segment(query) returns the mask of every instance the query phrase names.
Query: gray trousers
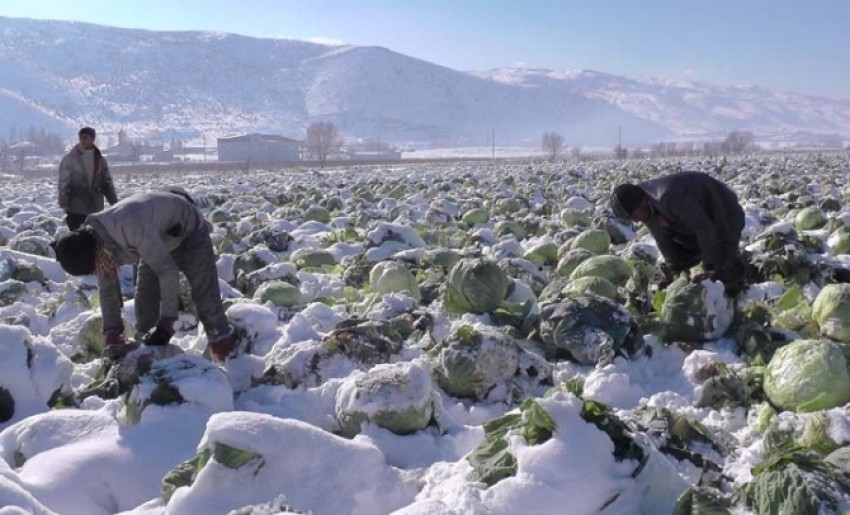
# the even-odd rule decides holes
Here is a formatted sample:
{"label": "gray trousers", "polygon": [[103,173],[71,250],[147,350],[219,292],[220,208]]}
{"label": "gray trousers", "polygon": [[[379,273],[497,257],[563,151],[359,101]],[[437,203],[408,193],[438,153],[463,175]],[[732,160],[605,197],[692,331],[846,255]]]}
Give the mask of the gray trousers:
{"label": "gray trousers", "polygon": [[[216,259],[211,240],[206,228],[202,228],[186,239],[178,248],[171,252],[171,256],[180,271],[187,279],[191,289],[191,294],[197,308],[199,318],[210,342],[218,341],[232,333],[232,329],[224,313],[218,282]],[[144,261],[140,261],[137,270],[135,296],[136,334],[142,336],[155,326],[159,320],[161,296],[159,278],[153,270]],[[104,293],[113,289],[118,285],[110,285],[111,279],[101,279],[100,290],[102,299],[101,306],[104,319],[104,330],[122,330],[120,306],[113,302],[103,302]]]}

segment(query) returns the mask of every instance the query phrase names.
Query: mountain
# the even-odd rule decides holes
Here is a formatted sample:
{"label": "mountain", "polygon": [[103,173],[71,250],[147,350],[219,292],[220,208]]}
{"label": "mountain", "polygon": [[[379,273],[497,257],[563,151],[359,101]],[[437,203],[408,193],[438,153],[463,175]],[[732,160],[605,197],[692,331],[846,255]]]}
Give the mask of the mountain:
{"label": "mountain", "polygon": [[762,137],[778,137],[797,133],[834,134],[850,137],[850,101],[835,100],[789,92],[773,91],[756,86],[720,86],[681,80],[650,78],[634,79],[588,70],[560,72],[542,69],[502,68],[481,72],[470,72],[476,76],[509,85],[567,92],[591,99],[601,100],[638,117],[661,125],[682,137],[718,134],[733,130],[750,130]]}
{"label": "mountain", "polygon": [[479,144],[489,141],[491,129],[500,143],[537,143],[544,130],[561,132],[569,143],[612,144],[621,126],[630,143],[648,142],[680,135],[738,129],[778,132],[793,131],[850,133],[850,105],[841,102],[763,90],[629,79],[595,72],[553,72],[545,70],[503,69],[472,73],[457,71],[378,47],[332,46],[289,40],[254,38],[231,34],[202,32],[161,32],[116,28],[72,22],[0,18],[0,128],[39,126],[70,132],[84,124],[97,127],[102,134],[125,129],[132,135],[172,137],[217,136],[260,130],[300,138],[311,120],[333,120],[345,135],[395,141],[420,141]]}

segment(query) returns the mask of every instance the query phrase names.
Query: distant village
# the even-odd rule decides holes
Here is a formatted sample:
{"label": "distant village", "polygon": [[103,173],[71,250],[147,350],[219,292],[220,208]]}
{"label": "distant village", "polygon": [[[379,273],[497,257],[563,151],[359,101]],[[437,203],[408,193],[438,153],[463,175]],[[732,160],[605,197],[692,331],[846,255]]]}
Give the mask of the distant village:
{"label": "distant village", "polygon": [[[253,166],[257,165],[323,161],[397,161],[401,159],[401,151],[377,140],[366,139],[344,142],[340,139],[324,143],[325,150],[318,155],[311,143],[273,134],[253,133],[217,138],[215,147],[204,145],[188,145],[182,140],[172,138],[169,142],[153,143],[147,140],[131,138],[122,130],[117,133],[117,139],[99,136],[96,143],[112,165],[143,163],[220,162]],[[54,166],[71,147],[55,134],[36,131],[30,131],[27,138],[20,136],[0,147],[0,172],[10,173],[41,169]]]}

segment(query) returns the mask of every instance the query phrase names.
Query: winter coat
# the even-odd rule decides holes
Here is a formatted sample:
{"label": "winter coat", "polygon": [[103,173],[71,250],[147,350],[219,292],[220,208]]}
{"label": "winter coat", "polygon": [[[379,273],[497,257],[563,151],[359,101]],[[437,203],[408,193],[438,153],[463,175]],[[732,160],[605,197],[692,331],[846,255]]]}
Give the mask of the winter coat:
{"label": "winter coat", "polygon": [[58,193],[59,206],[68,213],[88,215],[104,209],[104,196],[113,206],[118,200],[107,162],[98,148],[94,146],[94,165],[93,177],[90,183],[83,162],[83,150],[77,144],[61,161],[59,170]]}
{"label": "winter coat", "polygon": [[176,319],[178,315],[179,270],[171,255],[187,239],[201,229],[209,232],[210,228],[199,211],[184,195],[168,192],[153,192],[133,195],[103,211],[89,215],[86,219],[85,225],[91,228],[100,242],[106,246],[118,264],[135,264],[140,260],[147,264],[159,278],[161,304],[160,305],[160,319]]}
{"label": "winter coat", "polygon": [[738,255],[738,248],[745,221],[744,213],[736,194],[723,183],[706,174],[698,172],[680,172],[637,184],[650,196],[650,207],[654,215],[646,224],[666,261],[675,270],[680,270],[696,264],[700,261],[710,270],[720,269],[729,265]]}

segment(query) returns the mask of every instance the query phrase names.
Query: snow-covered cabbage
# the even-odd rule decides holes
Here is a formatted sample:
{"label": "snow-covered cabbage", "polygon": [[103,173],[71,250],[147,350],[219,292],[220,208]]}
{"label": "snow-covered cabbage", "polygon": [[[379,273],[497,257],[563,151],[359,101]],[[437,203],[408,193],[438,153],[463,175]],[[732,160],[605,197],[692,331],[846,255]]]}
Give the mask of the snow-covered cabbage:
{"label": "snow-covered cabbage", "polygon": [[483,224],[489,222],[489,214],[486,210],[479,208],[473,208],[465,213],[463,216],[462,221],[466,226],[472,227],[478,224]]}
{"label": "snow-covered cabbage", "polygon": [[831,234],[827,241],[829,247],[831,252],[834,256],[850,254],[850,230],[843,227]]}
{"label": "snow-covered cabbage", "polygon": [[481,331],[471,326],[466,325],[459,327],[441,347],[433,366],[436,381],[448,394],[458,397],[484,399],[492,389],[510,379],[516,374],[519,366],[519,348],[511,338],[495,331]]}
{"label": "snow-covered cabbage", "polygon": [[773,404],[781,408],[794,411],[814,411],[841,406],[850,401],[850,374],[845,356],[845,347],[841,344],[825,340],[797,340],[777,350],[765,370],[764,391]]}
{"label": "snow-covered cabbage", "polygon": [[588,229],[581,233],[572,240],[571,247],[573,249],[585,248],[595,255],[603,255],[607,253],[611,242],[610,236],[607,232],[597,229]]}
{"label": "snow-covered cabbage", "polygon": [[591,217],[589,213],[585,211],[572,208],[567,208],[562,211],[560,215],[562,223],[567,227],[585,227],[590,225],[591,221]]}
{"label": "snow-covered cabbage", "polygon": [[499,307],[508,292],[510,283],[504,271],[495,262],[479,259],[463,259],[452,267],[447,278],[445,296],[445,305],[447,310],[457,313],[475,313],[480,314],[492,311]]}
{"label": "snow-covered cabbage", "polygon": [[593,294],[568,293],[562,299],[544,303],[540,307],[538,332],[549,357],[556,357],[560,354],[565,354],[576,362],[585,365],[608,364],[621,350],[630,353],[640,346],[641,338],[639,328],[629,313],[622,307],[609,299]]}
{"label": "snow-covered cabbage", "polygon": [[274,280],[261,284],[252,297],[262,303],[270,302],[276,306],[290,308],[298,305],[302,303],[303,299],[299,288],[285,281]]}
{"label": "snow-covered cabbage", "polygon": [[686,278],[682,277],[673,282],[668,288],[661,308],[660,317],[663,327],[663,336],[666,341],[701,342],[712,340],[722,337],[731,326],[734,316],[734,304],[725,294],[723,284],[706,280],[695,285]]}
{"label": "snow-covered cabbage", "polygon": [[318,206],[310,206],[304,214],[304,221],[314,221],[327,224],[330,223],[331,219],[330,213],[324,207]]}
{"label": "snow-covered cabbage", "polygon": [[290,259],[299,269],[304,268],[320,268],[324,266],[333,266],[336,264],[336,260],[330,252],[324,250],[310,249],[300,249],[292,253]]}
{"label": "snow-covered cabbage", "polygon": [[824,287],[819,293],[812,306],[812,312],[813,318],[817,324],[821,334],[826,337],[843,342],[850,342],[850,284],[831,284]]}
{"label": "snow-covered cabbage", "polygon": [[380,294],[395,293],[403,293],[417,299],[421,298],[420,291],[416,279],[407,267],[395,261],[383,261],[374,265],[369,275],[370,287],[376,292]]}
{"label": "snow-covered cabbage", "polygon": [[827,219],[823,212],[819,209],[814,207],[808,207],[798,212],[794,220],[795,227],[800,231],[818,229],[822,227],[827,223]]}
{"label": "snow-covered cabbage", "polygon": [[401,363],[378,365],[364,373],[358,373],[348,377],[337,390],[335,414],[344,435],[353,436],[359,433],[361,424],[367,421],[397,434],[408,434],[425,428],[429,423],[433,414],[433,395],[430,374],[420,362],[405,362]]}
{"label": "snow-covered cabbage", "polygon": [[631,270],[626,261],[618,256],[606,255],[595,256],[580,263],[573,271],[570,276],[573,281],[579,278],[593,276],[605,279],[617,286],[624,286],[631,275]]}

